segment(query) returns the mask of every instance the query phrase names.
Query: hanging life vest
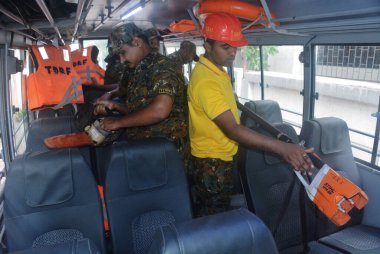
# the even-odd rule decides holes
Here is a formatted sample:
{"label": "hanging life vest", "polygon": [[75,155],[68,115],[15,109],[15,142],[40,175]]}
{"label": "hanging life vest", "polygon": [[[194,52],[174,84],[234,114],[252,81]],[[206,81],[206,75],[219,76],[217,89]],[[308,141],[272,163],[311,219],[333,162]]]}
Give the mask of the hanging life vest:
{"label": "hanging life vest", "polygon": [[29,75],[27,79],[27,93],[29,109],[31,111],[47,107],[55,109],[59,109],[66,105],[71,103],[76,104],[83,103],[84,101],[80,77],[73,68],[70,59],[69,48],[64,46],[57,48],[51,45],[43,46],[32,45],[30,52],[33,61],[36,68],[36,72]]}
{"label": "hanging life vest", "polygon": [[94,84],[93,78],[95,80],[95,84],[100,85],[104,85],[104,81],[105,71],[94,61],[97,61],[97,56],[99,51],[96,46],[90,46],[83,49],[79,49],[71,52],[71,57],[73,66],[77,73],[80,75],[83,85],[89,85]]}

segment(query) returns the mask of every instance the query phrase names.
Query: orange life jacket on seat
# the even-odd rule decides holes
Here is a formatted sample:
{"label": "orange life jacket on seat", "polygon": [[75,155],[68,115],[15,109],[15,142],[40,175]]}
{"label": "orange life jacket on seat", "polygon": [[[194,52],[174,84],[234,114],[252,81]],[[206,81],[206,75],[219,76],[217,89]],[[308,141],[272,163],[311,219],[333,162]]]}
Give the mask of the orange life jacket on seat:
{"label": "orange life jacket on seat", "polygon": [[92,55],[94,46],[90,46],[83,49],[79,49],[71,52],[71,57],[72,63],[77,73],[81,76],[82,84],[87,85],[94,84],[91,78],[95,79],[97,84],[104,85],[104,80],[105,72],[99,65],[94,62]]}
{"label": "orange life jacket on seat", "polygon": [[69,54],[69,49],[66,47],[61,47],[57,48],[51,45],[43,46],[37,46],[35,45],[31,47],[31,53],[34,64],[36,67],[37,71],[29,75],[27,79],[27,93],[29,110],[34,110],[46,107],[50,107],[54,109],[58,109],[70,103],[83,103],[84,101],[80,77],[75,71],[70,61]]}

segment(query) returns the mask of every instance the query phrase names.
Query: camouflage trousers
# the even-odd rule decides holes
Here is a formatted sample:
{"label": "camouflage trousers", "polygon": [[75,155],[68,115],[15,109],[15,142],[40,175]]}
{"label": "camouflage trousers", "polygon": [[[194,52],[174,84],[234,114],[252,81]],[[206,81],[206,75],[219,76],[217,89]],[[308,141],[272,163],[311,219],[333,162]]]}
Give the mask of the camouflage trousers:
{"label": "camouflage trousers", "polygon": [[226,211],[228,209],[234,189],[233,172],[233,161],[225,161],[213,158],[198,158],[191,155],[191,160],[192,164],[188,171],[188,175],[193,205],[194,216],[197,217],[209,215]]}

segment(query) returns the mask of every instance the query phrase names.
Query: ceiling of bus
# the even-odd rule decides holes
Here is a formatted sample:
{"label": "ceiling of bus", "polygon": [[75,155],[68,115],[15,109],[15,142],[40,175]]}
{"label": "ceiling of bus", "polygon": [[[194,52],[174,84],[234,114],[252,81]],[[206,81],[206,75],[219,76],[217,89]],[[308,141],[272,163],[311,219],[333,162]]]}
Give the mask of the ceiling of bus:
{"label": "ceiling of bus", "polygon": [[[61,41],[72,41],[73,35],[77,38],[96,37],[106,37],[112,29],[123,23],[121,17],[142,2],[146,2],[142,11],[127,20],[133,21],[143,28],[154,26],[162,30],[168,28],[169,24],[175,20],[187,19],[191,18],[188,12],[199,0],[0,0],[0,28],[20,34],[30,38]],[[249,3],[264,7],[268,5],[269,12],[277,18],[273,21],[280,22],[279,26],[246,30],[244,33],[263,36],[274,34],[303,35],[312,35],[327,33],[338,33],[343,30],[348,30],[356,32],[367,31],[380,31],[380,0],[262,0],[241,0]]]}

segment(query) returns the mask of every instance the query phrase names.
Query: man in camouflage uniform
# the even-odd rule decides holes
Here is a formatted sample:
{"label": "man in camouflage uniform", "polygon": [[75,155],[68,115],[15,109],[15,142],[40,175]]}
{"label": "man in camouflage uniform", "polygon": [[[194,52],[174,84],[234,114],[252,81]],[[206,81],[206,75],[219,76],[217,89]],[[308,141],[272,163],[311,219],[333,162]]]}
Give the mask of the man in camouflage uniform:
{"label": "man in camouflage uniform", "polygon": [[123,63],[120,62],[119,49],[121,45],[121,41],[119,39],[123,31],[123,26],[119,27],[109,35],[107,44],[108,48],[109,54],[105,59],[107,65],[105,73],[104,84],[109,86],[109,91],[99,98],[99,100],[109,100],[115,97],[124,97],[126,93],[126,88],[128,83],[130,68]]}
{"label": "man in camouflage uniform", "polygon": [[161,136],[166,137],[175,143],[180,152],[185,153],[187,145],[187,101],[185,95],[185,89],[183,76],[176,70],[168,58],[152,51],[145,34],[131,22],[122,27],[123,31],[118,39],[122,45],[119,50],[122,63],[126,63],[131,70],[128,81],[126,97],[126,103],[124,104],[106,100],[97,102],[95,114],[104,114],[107,108],[110,110],[116,110],[125,115],[120,118],[116,118],[106,117],[101,123],[101,127],[108,131],[126,128],[126,137],[129,139],[140,139]]}
{"label": "man in camouflage uniform", "polygon": [[109,55],[105,58],[105,62],[107,62],[107,65],[105,73],[104,83],[105,85],[114,84],[118,84],[121,79],[122,76],[125,68],[125,65],[120,62],[120,58],[118,52],[118,50],[121,45],[118,45],[119,40],[117,40],[118,37],[121,31],[118,31],[122,29],[118,28],[116,30],[109,35],[107,44]]}
{"label": "man in camouflage uniform", "polygon": [[195,44],[189,41],[182,41],[180,45],[180,49],[177,51],[167,56],[167,57],[173,61],[173,64],[179,68],[183,76],[183,65],[186,64],[193,62],[191,61],[196,61],[196,63],[199,59],[199,58],[196,53],[196,48]]}
{"label": "man in camouflage uniform", "polygon": [[145,34],[149,41],[150,46],[153,52],[159,52],[160,48],[160,42],[162,39],[162,38],[159,33],[157,29],[153,27],[145,30],[144,29],[144,34]]}

